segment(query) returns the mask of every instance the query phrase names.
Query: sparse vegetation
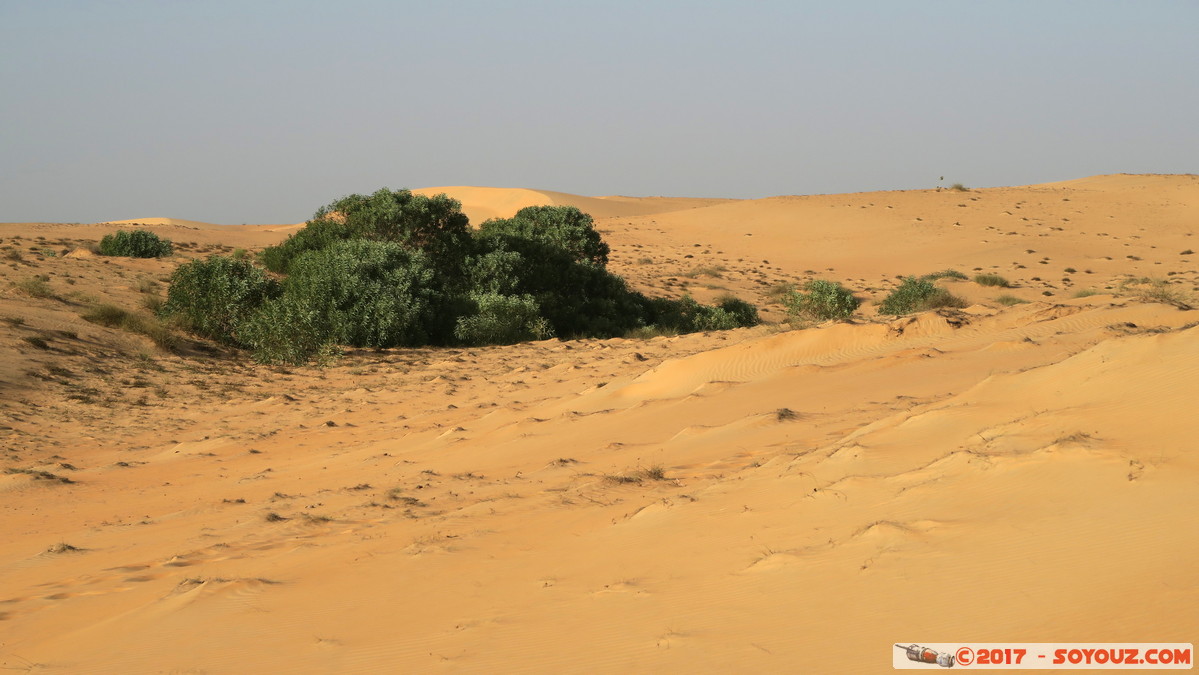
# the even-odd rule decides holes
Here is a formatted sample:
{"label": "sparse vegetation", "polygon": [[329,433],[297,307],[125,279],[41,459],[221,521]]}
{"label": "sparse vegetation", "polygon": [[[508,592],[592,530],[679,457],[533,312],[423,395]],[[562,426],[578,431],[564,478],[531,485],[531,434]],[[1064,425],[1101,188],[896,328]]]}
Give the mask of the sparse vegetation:
{"label": "sparse vegetation", "polygon": [[913,277],[906,277],[899,286],[884,299],[879,308],[879,313],[897,316],[942,307],[966,307],[965,301],[943,289],[938,287],[930,280]]}
{"label": "sparse vegetation", "polygon": [[48,341],[44,338],[40,336],[26,336],[21,338],[24,342],[38,349],[45,350],[49,350],[50,348]]}
{"label": "sparse vegetation", "polygon": [[153,258],[171,256],[173,248],[170,240],[161,238],[156,234],[150,231],[142,229],[135,230],[121,230],[103,237],[99,244],[99,254],[107,256],[132,257],[139,258]]}
{"label": "sparse vegetation", "polygon": [[44,275],[38,275],[15,283],[16,288],[25,294],[31,297],[45,299],[57,299],[58,297],[48,283],[49,278]]}
{"label": "sparse vegetation", "polygon": [[1006,306],[1010,306],[1018,304],[1024,304],[1028,302],[1027,300],[1008,294],[997,297],[996,302]]}
{"label": "sparse vegetation", "polygon": [[782,298],[791,320],[823,320],[848,318],[859,307],[860,301],[847,289],[839,283],[825,280],[813,280],[804,284],[804,292],[793,291]]}
{"label": "sparse vegetation", "polygon": [[1146,302],[1153,302],[1172,305],[1180,309],[1192,309],[1195,303],[1194,296],[1162,279],[1153,279],[1146,277],[1137,279],[1128,279],[1120,284],[1121,292],[1132,294],[1136,299]]}
{"label": "sparse vegetation", "polygon": [[764,295],[771,300],[778,302],[782,302],[787,295],[797,290],[797,285],[790,282],[782,282],[771,285],[764,291]]}
{"label": "sparse vegetation", "polygon": [[722,265],[701,265],[694,267],[683,275],[689,278],[696,278],[700,276],[706,276],[716,278],[721,278],[724,272],[728,269]]}
{"label": "sparse vegetation", "polygon": [[1080,289],[1074,293],[1074,298],[1081,298],[1088,297],[1096,295],[1100,293],[1100,291],[1093,289]]}
{"label": "sparse vegetation", "polygon": [[953,183],[949,189],[955,191],[964,192],[969,191],[969,188],[965,187],[962,183]]}
{"label": "sparse vegetation", "polygon": [[75,483],[72,479],[43,470],[24,468],[10,467],[4,471],[8,474],[23,474],[31,476],[34,480],[54,482],[68,484]]}
{"label": "sparse vegetation", "polygon": [[671,479],[666,476],[665,469],[660,465],[656,465],[646,468],[642,468],[632,472],[623,474],[608,474],[603,476],[604,480],[611,483],[620,484],[640,484],[646,481],[667,481]]}
{"label": "sparse vegetation", "polygon": [[160,348],[170,351],[176,349],[179,343],[179,337],[156,317],[132,312],[112,304],[101,304],[81,315],[84,320],[107,327],[116,328],[143,335],[151,339]]}
{"label": "sparse vegetation", "polygon": [[977,274],[974,278],[975,283],[985,286],[1007,288],[1011,287],[1010,282],[1002,276],[994,274]]}
{"label": "sparse vegetation", "polygon": [[947,279],[964,280],[968,279],[967,275],[959,271],[952,269],[947,269],[940,271],[925,275],[921,278],[931,281],[942,279]]}

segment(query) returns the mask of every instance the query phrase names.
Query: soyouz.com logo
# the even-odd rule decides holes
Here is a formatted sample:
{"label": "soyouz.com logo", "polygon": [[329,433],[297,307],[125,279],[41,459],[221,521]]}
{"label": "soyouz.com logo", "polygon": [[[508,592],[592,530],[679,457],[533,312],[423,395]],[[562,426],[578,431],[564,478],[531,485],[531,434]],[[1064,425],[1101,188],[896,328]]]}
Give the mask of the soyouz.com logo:
{"label": "soyouz.com logo", "polygon": [[1189,643],[928,643],[898,643],[893,646],[893,668],[898,669],[929,669],[952,668],[985,669],[1072,670],[1134,669],[1187,670],[1193,667],[1193,645]]}

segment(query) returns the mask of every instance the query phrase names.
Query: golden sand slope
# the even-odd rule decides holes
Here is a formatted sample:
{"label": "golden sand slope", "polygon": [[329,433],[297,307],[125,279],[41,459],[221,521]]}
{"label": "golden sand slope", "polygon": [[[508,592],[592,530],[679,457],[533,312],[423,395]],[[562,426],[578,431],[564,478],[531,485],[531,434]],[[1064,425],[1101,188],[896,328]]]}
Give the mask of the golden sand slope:
{"label": "golden sand slope", "polygon": [[735,200],[684,198],[649,197],[640,198],[615,196],[607,197],[588,197],[558,192],[508,188],[453,186],[416,189],[414,193],[427,196],[445,194],[460,202],[471,223],[476,226],[491,218],[509,218],[521,209],[530,206],[574,206],[596,218],[606,218],[618,216],[636,216],[705,207]]}
{"label": "golden sand slope", "polygon": [[[1199,399],[1199,311],[1181,308],[1199,283],[1194,244],[1199,184],[1193,177],[1119,176],[1062,186],[778,198],[600,219],[614,245],[613,266],[647,290],[717,294],[725,287],[766,302],[768,286],[818,276],[837,279],[877,300],[898,275],[952,268],[1001,272],[1016,288],[944,282],[975,305],[896,319],[868,318],[789,331],[776,326],[651,340],[550,341],[498,348],[353,352],[332,368],[260,368],[235,355],[179,356],[155,352],[143,338],[83,323],[74,289],[133,308],[177,262],[48,257],[29,250],[62,245],[34,226],[0,226],[0,238],[23,253],[2,270],[9,280],[44,273],[61,299],[31,297],[12,287],[0,299],[5,468],[0,483],[6,542],[0,549],[0,665],[46,672],[374,673],[379,672],[884,672],[896,641],[1192,641],[1199,624],[1199,538],[1191,521],[1199,503],[1194,402]],[[1156,302],[1119,283],[1127,274],[1174,280]],[[264,246],[283,234],[237,234]],[[184,256],[212,252],[198,236]],[[1031,301],[1006,307],[995,300],[1005,293]],[[694,266],[724,269],[686,277]]]}

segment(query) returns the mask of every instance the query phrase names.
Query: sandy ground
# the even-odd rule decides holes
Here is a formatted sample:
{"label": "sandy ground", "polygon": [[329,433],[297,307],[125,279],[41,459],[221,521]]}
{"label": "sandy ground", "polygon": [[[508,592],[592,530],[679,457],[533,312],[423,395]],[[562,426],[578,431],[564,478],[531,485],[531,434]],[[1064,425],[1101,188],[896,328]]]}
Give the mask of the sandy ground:
{"label": "sandy ground", "polygon": [[[136,309],[163,295],[170,271],[191,257],[280,242],[287,226],[224,227],[162,218],[138,220],[185,246],[165,261],[91,256],[86,247],[119,225],[0,224],[0,519],[0,666],[17,671],[66,673],[697,672],[887,672],[895,642],[1193,642],[1199,629],[1199,454],[1199,311],[1192,310],[1199,285],[1199,177],[1119,175],[1024,187],[722,200],[592,198],[529,190],[446,188],[476,221],[540,202],[589,208],[613,248],[612,267],[643,291],[710,299],[730,292],[760,304],[768,324],[754,329],[643,340],[548,341],[496,348],[352,351],[330,368],[263,368],[240,355],[189,341],[176,354],[162,351],[140,335],[90,324],[79,317],[98,301]],[[1013,288],[941,281],[973,305],[897,319],[877,316],[873,306],[904,275],[948,269],[1002,274]],[[868,301],[856,320],[795,328],[784,325],[778,287],[812,278],[839,280]],[[39,274],[51,293],[35,298],[27,282]]]}

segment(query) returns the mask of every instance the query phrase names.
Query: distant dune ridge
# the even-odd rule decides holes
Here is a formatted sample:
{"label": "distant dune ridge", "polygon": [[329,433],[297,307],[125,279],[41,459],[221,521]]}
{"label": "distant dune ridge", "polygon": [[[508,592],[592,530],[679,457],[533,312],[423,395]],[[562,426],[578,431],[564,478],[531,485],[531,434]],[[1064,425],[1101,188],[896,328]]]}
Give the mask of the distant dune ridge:
{"label": "distant dune ridge", "polygon": [[[1199,537],[1193,536],[1199,471],[1192,440],[1199,436],[1199,253],[1199,176],[1114,175],[1028,186],[775,197],[757,200],[587,197],[529,189],[446,187],[415,190],[457,198],[474,224],[537,204],[569,204],[591,213],[612,249],[610,267],[641,291],[708,302],[729,292],[759,305],[768,324],[751,329],[653,338],[535,342],[494,348],[352,350],[328,367],[266,368],[222,347],[183,340],[175,354],[157,347],[145,334],[83,319],[103,302],[147,316],[175,267],[187,259],[280,243],[297,225],[220,226],[165,217],[92,224],[0,223],[0,439],[0,500],[6,527],[0,554],[0,667],[55,673],[216,672],[366,673],[371,672],[883,672],[899,642],[1193,642],[1199,627]],[[849,321],[787,326],[780,294],[816,277],[841,282],[865,302]],[[967,306],[896,317],[878,315],[878,305],[902,277],[948,270],[967,278],[937,280]],[[71,253],[137,222],[177,242],[174,258],[139,260]],[[976,283],[982,273],[1003,277],[1009,287]]]}
{"label": "distant dune ridge", "polygon": [[530,206],[574,206],[596,218],[627,216],[639,216],[708,206],[733,200],[654,197],[588,197],[552,191],[485,187],[452,186],[415,189],[414,193],[427,196],[445,194],[459,201],[472,224],[477,225],[490,218],[509,218],[522,208]]}

